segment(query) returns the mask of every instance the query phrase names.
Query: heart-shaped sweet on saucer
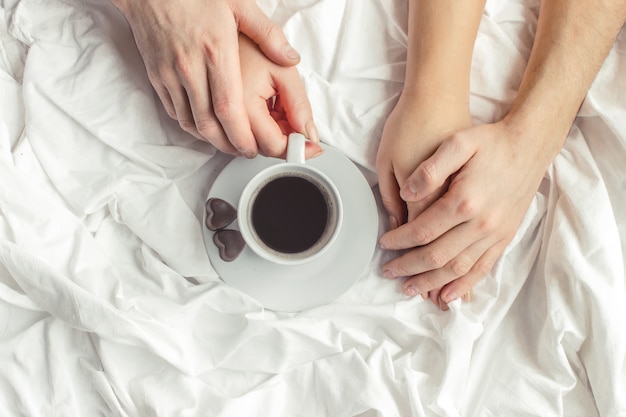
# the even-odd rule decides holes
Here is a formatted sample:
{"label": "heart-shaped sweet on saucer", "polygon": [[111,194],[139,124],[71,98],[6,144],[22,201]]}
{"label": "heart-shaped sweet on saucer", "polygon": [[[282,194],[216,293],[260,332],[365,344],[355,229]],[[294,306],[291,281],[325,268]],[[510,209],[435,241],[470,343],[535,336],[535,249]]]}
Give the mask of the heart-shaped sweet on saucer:
{"label": "heart-shaped sweet on saucer", "polygon": [[205,208],[207,213],[205,223],[208,228],[213,231],[223,229],[235,220],[237,216],[236,209],[231,204],[224,200],[219,198],[210,198],[206,201]]}
{"label": "heart-shaped sweet on saucer", "polygon": [[235,260],[243,250],[245,246],[245,242],[241,234],[238,230],[224,229],[216,232],[213,237],[213,241],[218,248],[219,252],[220,258],[226,262],[231,262]]}

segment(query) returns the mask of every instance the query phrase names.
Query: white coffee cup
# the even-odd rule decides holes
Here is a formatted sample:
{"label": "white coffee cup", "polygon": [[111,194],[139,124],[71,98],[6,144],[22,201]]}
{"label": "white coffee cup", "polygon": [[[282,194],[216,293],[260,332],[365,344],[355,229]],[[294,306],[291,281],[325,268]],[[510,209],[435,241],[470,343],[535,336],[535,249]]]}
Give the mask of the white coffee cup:
{"label": "white coffee cup", "polygon": [[305,161],[305,147],[306,139],[300,134],[289,135],[286,161],[266,168],[253,177],[244,188],[238,204],[238,225],[243,238],[248,246],[257,254],[265,259],[278,264],[291,265],[308,262],[322,255],[335,241],[340,231],[343,219],[343,208],[341,198],[336,187],[326,175]]}

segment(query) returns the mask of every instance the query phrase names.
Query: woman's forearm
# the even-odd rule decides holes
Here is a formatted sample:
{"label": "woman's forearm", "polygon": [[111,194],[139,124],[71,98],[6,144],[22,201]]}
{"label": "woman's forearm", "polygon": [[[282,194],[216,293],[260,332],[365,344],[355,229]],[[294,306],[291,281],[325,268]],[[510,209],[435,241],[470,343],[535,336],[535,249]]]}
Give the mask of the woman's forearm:
{"label": "woman's forearm", "polygon": [[458,98],[468,105],[469,95],[469,85],[472,55],[477,32],[486,0],[409,0],[408,40],[407,63],[404,93],[417,97],[437,97],[443,95]]}
{"label": "woman's forearm", "polygon": [[537,156],[544,159],[547,164],[556,156],[563,144],[579,108],[599,69],[612,46],[626,18],[626,0],[542,0],[536,36],[530,58],[516,98],[509,113],[504,121],[520,133],[516,136],[529,140],[537,152]]}

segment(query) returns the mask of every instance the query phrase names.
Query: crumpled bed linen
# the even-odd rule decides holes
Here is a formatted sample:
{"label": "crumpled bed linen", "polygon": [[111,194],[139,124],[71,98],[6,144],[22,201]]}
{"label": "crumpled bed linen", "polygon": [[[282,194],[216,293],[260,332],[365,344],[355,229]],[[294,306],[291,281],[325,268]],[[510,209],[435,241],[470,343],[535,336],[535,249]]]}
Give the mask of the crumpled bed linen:
{"label": "crumpled bed linen", "polygon": [[[330,304],[297,313],[270,312],[248,296],[223,284],[207,259],[201,236],[202,206],[213,179],[230,159],[184,133],[165,114],[149,83],[125,20],[107,0],[2,0],[0,50],[0,416],[531,416],[626,416],[626,299],[624,264],[626,257],[626,79],[626,34],[623,30],[591,89],[561,153],[551,165],[515,239],[489,276],[476,285],[473,303],[454,302],[446,313],[420,298],[408,299],[400,292],[400,283],[382,279],[379,266],[391,255],[377,249],[369,266],[348,292]],[[280,24],[303,57],[299,70],[312,102],[321,137],[361,165],[376,193],[374,161],[382,126],[401,89],[406,55],[406,0],[264,0],[259,4]],[[480,27],[473,63],[471,109],[477,123],[501,118],[514,96],[532,45],[538,8],[536,0],[489,1]]]}

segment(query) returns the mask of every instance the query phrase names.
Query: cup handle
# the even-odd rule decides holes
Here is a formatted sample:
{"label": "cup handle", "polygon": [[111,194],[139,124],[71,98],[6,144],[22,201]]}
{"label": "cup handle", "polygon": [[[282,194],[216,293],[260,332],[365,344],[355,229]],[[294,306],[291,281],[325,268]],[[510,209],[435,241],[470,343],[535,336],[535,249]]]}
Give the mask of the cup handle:
{"label": "cup handle", "polygon": [[288,138],[288,142],[287,155],[286,161],[289,163],[305,164],[305,142],[306,140],[303,134],[297,133],[291,133]]}

